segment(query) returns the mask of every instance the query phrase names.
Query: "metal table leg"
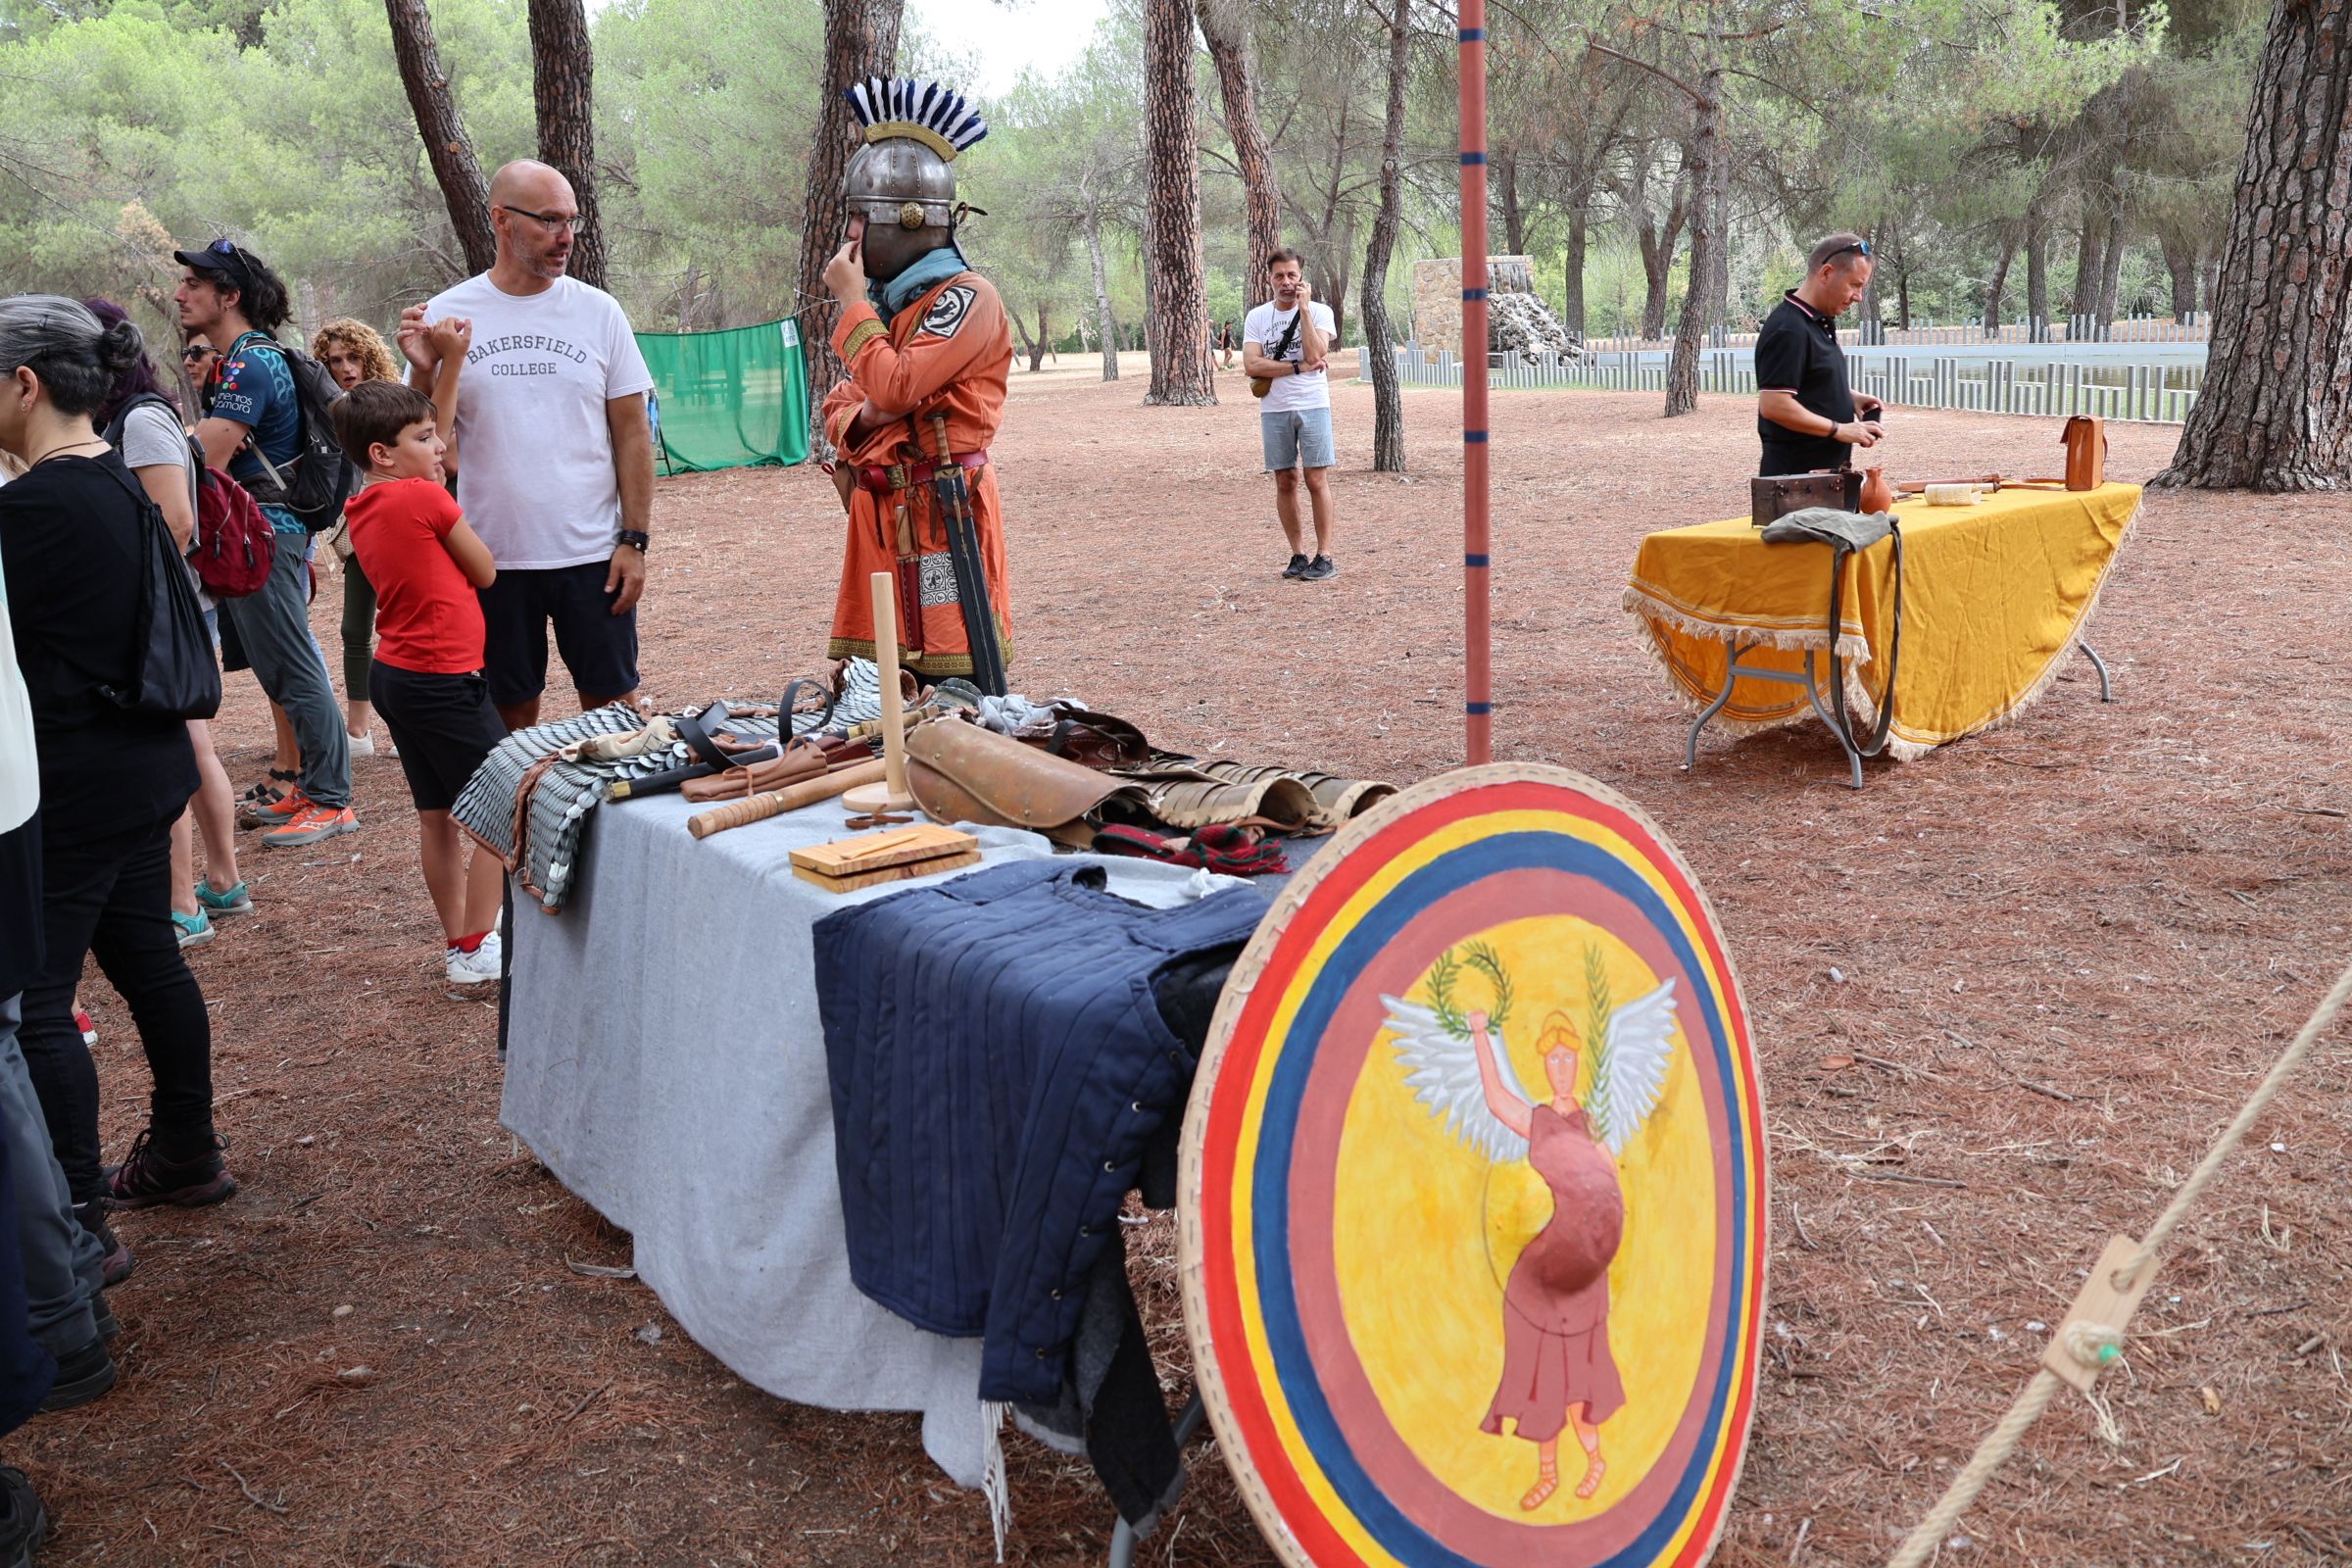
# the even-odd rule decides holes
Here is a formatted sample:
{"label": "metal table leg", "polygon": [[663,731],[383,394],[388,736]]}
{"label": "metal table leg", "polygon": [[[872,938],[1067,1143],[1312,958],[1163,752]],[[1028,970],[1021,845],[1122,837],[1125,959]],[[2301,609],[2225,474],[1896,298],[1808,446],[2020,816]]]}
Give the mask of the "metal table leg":
{"label": "metal table leg", "polygon": [[[1813,710],[1838,741],[1849,761],[1850,773],[1849,788],[1858,791],[1864,788],[1863,760],[1846,727],[1838,722],[1833,711],[1823,700],[1820,689],[1814,678],[1815,651],[1808,649],[1805,656],[1804,689]],[[1841,679],[1842,671],[1838,658],[1833,652],[1829,659],[1831,679],[1835,682]]]}
{"label": "metal table leg", "polygon": [[[1851,789],[1864,788],[1863,759],[1846,728],[1838,723],[1827,702],[1816,676],[1815,650],[1807,649],[1802,673],[1742,664],[1740,657],[1759,645],[1732,643],[1723,689],[1691,724],[1686,741],[1686,769],[1695,768],[1697,740],[1702,728],[1729,704],[1736,681],[1742,677],[1797,686],[1804,691],[1812,709],[1837,740],[1849,763]],[[1841,662],[1833,652],[1829,658],[1830,679],[1834,682],[1841,678]]]}
{"label": "metal table leg", "polygon": [[2078,639],[2078,648],[2093,665],[2099,676],[2102,703],[2111,703],[2115,702],[2108,666],[2087,641]]}
{"label": "metal table leg", "polygon": [[1739,660],[1745,647],[1734,640],[1731,645],[1723,688],[1713,701],[1693,721],[1687,736],[1686,769],[1695,768],[1698,737],[1702,729],[1729,703],[1737,680],[1741,671]]}
{"label": "metal table leg", "polygon": [[[1180,1451],[1198,1432],[1204,1418],[1204,1406],[1197,1388],[1178,1417],[1174,1430],[1175,1444]],[[1123,1518],[1115,1526],[1108,1556],[1108,1568],[1131,1568],[1139,1543],[1134,1533]]]}

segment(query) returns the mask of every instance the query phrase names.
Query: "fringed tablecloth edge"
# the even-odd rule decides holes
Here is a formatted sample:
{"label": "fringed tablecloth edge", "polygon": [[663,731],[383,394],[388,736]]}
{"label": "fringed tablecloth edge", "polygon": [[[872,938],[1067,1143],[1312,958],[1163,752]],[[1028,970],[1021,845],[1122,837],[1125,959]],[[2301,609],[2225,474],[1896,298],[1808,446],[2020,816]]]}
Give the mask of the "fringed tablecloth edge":
{"label": "fringed tablecloth edge", "polygon": [[[1891,725],[1886,746],[1899,761],[1916,760],[1945,744],[2001,729],[2018,722],[2062,675],[2069,658],[2081,645],[2084,628],[2097,609],[2125,542],[2140,520],[2145,503],[2135,503],[2120,533],[2106,568],[2041,673],[1998,714],[1964,732],[1936,739],[1916,740],[1904,737]],[[1853,676],[1849,665],[1847,687],[1849,702],[1861,726],[1876,724],[1875,701]]]}

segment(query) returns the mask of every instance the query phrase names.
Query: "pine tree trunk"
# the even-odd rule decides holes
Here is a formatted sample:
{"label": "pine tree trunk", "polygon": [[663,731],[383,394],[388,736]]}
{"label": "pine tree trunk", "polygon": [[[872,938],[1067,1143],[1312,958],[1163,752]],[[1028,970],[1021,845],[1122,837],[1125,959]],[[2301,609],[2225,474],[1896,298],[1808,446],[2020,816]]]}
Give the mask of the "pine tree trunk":
{"label": "pine tree trunk", "polygon": [[1492,156],[1493,173],[1503,220],[1504,239],[1503,255],[1525,255],[1525,216],[1518,197],[1516,176],[1517,165],[1515,152],[1497,149]]}
{"label": "pine tree trunk", "polygon": [[2026,241],[2028,271],[2028,339],[2033,342],[2043,342],[2049,339],[2048,243],[2047,228],[2036,210],[2029,213],[2029,229]]}
{"label": "pine tree trunk", "polygon": [[1389,22],[1390,49],[1380,180],[1380,199],[1365,256],[1360,298],[1363,343],[1358,362],[1373,384],[1375,401],[1374,470],[1384,472],[1404,472],[1406,460],[1400,392],[1394,349],[1395,339],[1385,298],[1387,276],[1400,217],[1401,157],[1409,65],[1411,0],[1395,0],[1395,17]]}
{"label": "pine tree trunk", "polygon": [[2018,249],[2017,236],[2013,230],[2004,229],[1998,261],[1987,282],[1983,313],[1984,324],[1988,331],[1997,331],[2000,324],[2000,314],[2008,275]]}
{"label": "pine tree trunk", "polygon": [[607,286],[607,252],[599,219],[594,163],[593,107],[593,58],[583,0],[528,0],[528,24],[533,53],[536,128],[540,160],[559,171],[571,185],[583,222],[569,257],[567,274],[598,289]]}
{"label": "pine tree trunk", "polygon": [[2157,235],[2160,251],[2166,266],[2171,285],[2171,311],[2177,321],[2186,321],[2194,315],[2199,297],[2197,270],[2198,248],[2193,238],[2175,225],[2168,223],[2158,228]]}
{"label": "pine tree trunk", "polygon": [[1673,260],[1688,211],[1689,171],[1679,172],[1664,222],[1654,225],[1645,218],[1637,231],[1642,257],[1645,288],[1641,332],[1645,341],[1654,341],[1663,335]]}
{"label": "pine tree trunk", "polygon": [[2171,466],[2158,484],[2281,491],[2352,488],[2352,13],[2341,0],[2276,0],[2248,117],[2247,139],[2224,253],[2205,382]]}
{"label": "pine tree trunk", "polygon": [[1100,323],[1100,336],[1102,355],[1102,379],[1105,382],[1119,380],[1117,350],[1118,334],[1108,296],[1104,252],[1101,241],[1099,212],[1091,190],[1087,194],[1084,231],[1091,263],[1096,303]]}
{"label": "pine tree trunk", "polygon": [[1723,141],[1719,122],[1717,146],[1711,165],[1712,181],[1711,210],[1712,234],[1707,322],[1711,338],[1714,331],[1724,325],[1730,295],[1729,262],[1731,253],[1730,232],[1729,175],[1731,156]]}
{"label": "pine tree trunk", "polygon": [[[1880,260],[1874,267],[1857,303],[1856,321],[1858,343],[1879,344],[1885,342],[1884,319],[1880,298],[1880,287],[1886,274],[1887,263]],[[1883,255],[1886,224],[1882,219],[1874,222],[1869,234],[1874,254]]]}
{"label": "pine tree trunk", "polygon": [[1051,330],[1049,322],[1049,307],[1042,302],[1038,308],[1038,326],[1036,335],[1029,345],[1029,369],[1033,374],[1041,369],[1051,342]]}
{"label": "pine tree trunk", "polygon": [[1246,305],[1264,295],[1270,254],[1280,247],[1281,191],[1272,148],[1261,126],[1256,104],[1257,66],[1247,0],[1201,0],[1199,23],[1218,76],[1224,124],[1234,148],[1244,189],[1244,213],[1248,249],[1247,272],[1241,295]]}
{"label": "pine tree trunk", "polygon": [[1669,363],[1664,416],[1670,418],[1694,412],[1698,387],[1698,354],[1715,307],[1711,297],[1717,272],[1715,264],[1717,181],[1714,169],[1719,153],[1722,71],[1711,67],[1701,78],[1693,114],[1693,128],[1687,158],[1692,195],[1690,224],[1691,240],[1688,286]]}
{"label": "pine tree trunk", "polygon": [[1570,215],[1564,270],[1563,320],[1568,329],[1581,339],[1586,335],[1587,310],[1584,275],[1589,244],[1589,193],[1573,207]]}
{"label": "pine tree trunk", "polygon": [[435,177],[439,185],[469,273],[486,272],[496,260],[496,244],[485,178],[450,92],[448,78],[441,67],[425,0],[386,0],[397,66]]}
{"label": "pine tree trunk", "polygon": [[2124,192],[2119,182],[2111,185],[2107,194],[2107,223],[2096,312],[2098,336],[2104,341],[2112,335],[2110,323],[2119,317],[2123,303],[2119,298],[2121,268],[2126,249],[2127,229]]}
{"label": "pine tree trunk", "polygon": [[1195,64],[1193,0],[1146,0],[1145,74],[1146,87],[1147,198],[1152,221],[1146,264],[1152,285],[1151,388],[1144,403],[1152,406],[1203,406],[1215,404],[1201,236]]}
{"label": "pine tree trunk", "polygon": [[2070,305],[2070,316],[2090,318],[2088,328],[2094,341],[2097,335],[2097,289],[2105,259],[2105,215],[2103,210],[2093,213],[2089,210],[2090,195],[2085,194],[2085,213],[2078,254],[2076,274]]}
{"label": "pine tree trunk", "polygon": [[808,376],[812,456],[823,458],[830,452],[822,427],[822,402],[847,373],[829,343],[840,311],[822,282],[825,266],[846,235],[847,215],[840,188],[849,161],[859,144],[854,112],[844,95],[848,86],[870,75],[888,75],[892,73],[901,22],[902,0],[826,0],[825,60],[820,111],[806,177],[795,308]]}

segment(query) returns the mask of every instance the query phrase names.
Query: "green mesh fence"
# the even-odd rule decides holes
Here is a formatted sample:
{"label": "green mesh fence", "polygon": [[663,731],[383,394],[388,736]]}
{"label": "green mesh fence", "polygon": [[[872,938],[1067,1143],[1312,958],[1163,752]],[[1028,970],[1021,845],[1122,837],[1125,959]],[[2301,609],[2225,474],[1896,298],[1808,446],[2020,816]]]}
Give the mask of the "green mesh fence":
{"label": "green mesh fence", "polygon": [[796,323],[790,319],[738,329],[683,334],[639,333],[636,340],[655,381],[659,449],[667,471],[695,471],[755,465],[795,465],[809,454],[807,374]]}

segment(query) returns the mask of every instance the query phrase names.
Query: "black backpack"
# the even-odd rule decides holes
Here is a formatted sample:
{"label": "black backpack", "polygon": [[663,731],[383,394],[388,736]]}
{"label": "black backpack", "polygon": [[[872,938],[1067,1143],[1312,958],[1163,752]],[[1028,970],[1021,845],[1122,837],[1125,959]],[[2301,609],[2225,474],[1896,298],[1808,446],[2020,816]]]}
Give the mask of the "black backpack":
{"label": "black backpack", "polygon": [[137,511],[141,576],[131,634],[138,654],[131,681],[126,688],[98,683],[98,694],[128,712],[146,716],[179,719],[209,719],[217,714],[222,696],[220,671],[191,576],[157,504],[118,461],[106,466],[108,475],[122,486]]}
{"label": "black backpack", "polygon": [[248,445],[263,465],[264,476],[245,483],[257,502],[290,512],[312,534],[327,530],[342,518],[344,504],[357,487],[358,475],[335,436],[328,408],[342,394],[323,365],[301,349],[288,347],[261,332],[249,332],[232,343],[231,355],[250,345],[264,346],[279,354],[286,363],[296,386],[300,416],[300,450],[290,463],[274,466],[250,436]]}

